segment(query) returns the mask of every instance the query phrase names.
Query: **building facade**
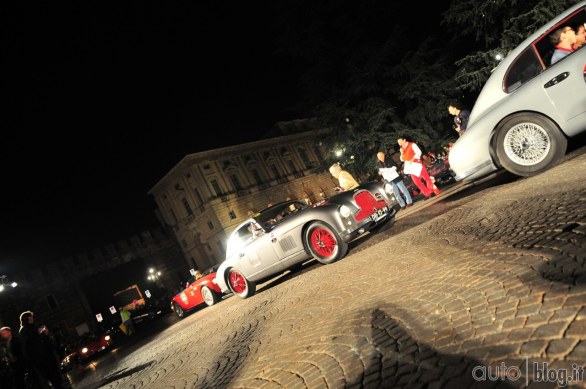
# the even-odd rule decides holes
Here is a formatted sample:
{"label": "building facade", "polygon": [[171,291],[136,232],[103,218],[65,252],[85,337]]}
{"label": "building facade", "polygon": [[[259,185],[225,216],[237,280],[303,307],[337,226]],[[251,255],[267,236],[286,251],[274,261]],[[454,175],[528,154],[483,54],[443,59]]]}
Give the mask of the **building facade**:
{"label": "building facade", "polygon": [[300,199],[308,203],[313,203],[334,193],[334,187],[338,184],[321,165],[327,153],[319,141],[320,137],[326,134],[328,130],[317,130],[291,134],[239,145],[195,153],[186,156],[161,179],[148,193],[154,197],[158,207],[158,216],[162,224],[173,230],[189,264],[202,271],[220,264],[224,259],[227,239],[231,231],[246,218],[249,210],[259,211],[270,205],[289,199]]}

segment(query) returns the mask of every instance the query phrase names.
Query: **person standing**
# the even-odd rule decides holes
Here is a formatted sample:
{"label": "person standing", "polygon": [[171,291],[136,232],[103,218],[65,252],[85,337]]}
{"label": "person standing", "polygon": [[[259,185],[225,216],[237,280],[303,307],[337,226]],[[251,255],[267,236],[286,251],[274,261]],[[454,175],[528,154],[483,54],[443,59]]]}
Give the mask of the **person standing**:
{"label": "person standing", "polygon": [[120,314],[122,322],[126,330],[125,332],[127,336],[132,336],[135,332],[134,326],[130,311],[125,307],[121,307],[123,308],[120,308]]}
{"label": "person standing", "polygon": [[448,106],[448,112],[454,116],[454,123],[453,127],[460,137],[463,135],[467,128],[468,122],[470,115],[470,111],[462,108],[458,103],[450,103]]}
{"label": "person standing", "polygon": [[26,311],[20,314],[20,325],[19,333],[22,343],[22,351],[25,361],[30,364],[34,373],[32,376],[38,383],[38,387],[45,389],[49,387],[49,381],[53,389],[61,389],[63,386],[61,376],[55,364],[55,357],[47,353],[45,345],[41,336],[34,322],[34,314],[30,311]]}
{"label": "person standing", "polygon": [[[398,167],[391,157],[386,161],[384,152],[380,151],[377,154],[377,161],[376,166],[380,175],[382,175],[384,180],[391,185],[395,197],[399,203],[401,209],[412,206],[412,198],[403,181],[402,177],[398,171]],[[401,196],[401,192],[405,198],[405,199]]]}
{"label": "person standing", "polygon": [[22,352],[22,346],[19,338],[17,335],[13,335],[10,327],[2,327],[0,330],[0,336],[6,343],[6,355],[8,359],[8,363],[12,373],[12,381],[10,384],[17,389],[26,389],[27,387],[25,377],[28,370]]}
{"label": "person standing", "polygon": [[330,166],[329,171],[333,177],[337,179],[339,183],[339,187],[335,190],[339,192],[354,189],[359,186],[359,184],[350,173],[342,169],[340,165],[336,163]]}
{"label": "person standing", "polygon": [[[400,147],[400,151],[401,155],[400,158],[404,163],[404,174],[410,174],[414,184],[418,187],[421,192],[427,199],[431,197],[435,196],[434,184],[429,175],[427,170],[421,161],[422,152],[415,142],[408,141],[405,136],[400,136],[397,141]],[[425,184],[421,182],[423,178]]]}

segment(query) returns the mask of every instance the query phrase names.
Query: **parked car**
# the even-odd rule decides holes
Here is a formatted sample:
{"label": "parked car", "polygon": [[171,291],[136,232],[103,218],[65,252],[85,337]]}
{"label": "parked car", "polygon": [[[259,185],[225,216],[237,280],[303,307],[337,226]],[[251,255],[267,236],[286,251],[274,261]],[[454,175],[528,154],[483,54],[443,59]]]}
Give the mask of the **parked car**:
{"label": "parked car", "polygon": [[216,274],[215,282],[223,292],[230,290],[241,298],[251,297],[256,291],[256,283],[301,264],[312,257],[324,264],[329,264],[338,260],[346,255],[349,242],[367,232],[389,224],[394,217],[396,211],[392,206],[390,193],[385,192],[382,182],[370,182],[355,189],[339,193],[314,206],[309,206],[298,200],[285,201],[264,210],[241,223],[231,234],[227,244],[226,259],[220,266]]}
{"label": "parked car", "polygon": [[537,30],[507,55],[493,71],[478,97],[471,112],[466,132],[455,142],[449,154],[449,161],[458,181],[473,181],[502,168],[518,176],[530,176],[544,171],[556,164],[565,155],[568,138],[586,131],[586,50],[583,46],[551,66],[550,60],[555,48],[549,38],[553,32],[565,26],[575,26],[586,22],[586,0],[573,6]]}
{"label": "parked car", "polygon": [[193,276],[187,280],[184,290],[174,296],[171,302],[171,308],[179,318],[183,318],[186,313],[205,303],[208,306],[214,305],[222,299],[222,292],[217,284],[216,285],[213,281],[216,276],[216,272],[212,272],[196,280]]}

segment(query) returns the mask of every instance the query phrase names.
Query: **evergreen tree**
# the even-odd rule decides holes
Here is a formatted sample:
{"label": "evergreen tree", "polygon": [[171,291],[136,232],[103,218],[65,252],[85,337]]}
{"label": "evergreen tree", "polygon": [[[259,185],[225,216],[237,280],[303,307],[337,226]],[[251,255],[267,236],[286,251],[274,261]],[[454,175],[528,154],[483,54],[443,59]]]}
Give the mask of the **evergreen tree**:
{"label": "evergreen tree", "polygon": [[[453,32],[452,46],[467,46],[471,50],[455,62],[459,69],[454,76],[454,80],[460,90],[474,94],[478,93],[488,78],[491,70],[497,63],[496,54],[504,55],[513,49],[529,35],[560,13],[578,1],[568,0],[541,0],[535,1],[525,0],[497,0],[487,1],[465,0],[452,0],[449,8],[443,15],[443,24]],[[471,46],[470,39],[474,42]]]}

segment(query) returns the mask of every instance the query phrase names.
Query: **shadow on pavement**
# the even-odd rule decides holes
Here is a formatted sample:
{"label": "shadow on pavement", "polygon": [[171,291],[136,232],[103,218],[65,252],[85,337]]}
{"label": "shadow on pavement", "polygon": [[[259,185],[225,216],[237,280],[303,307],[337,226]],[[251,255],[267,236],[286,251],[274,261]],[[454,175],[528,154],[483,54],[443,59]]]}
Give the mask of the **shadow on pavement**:
{"label": "shadow on pavement", "polygon": [[[416,320],[407,320],[409,325],[402,323],[401,319],[396,319],[382,309],[377,308],[367,313],[362,317],[370,317],[371,333],[370,337],[376,351],[380,354],[378,358],[371,358],[371,364],[365,364],[362,376],[355,382],[349,383],[348,387],[366,387],[375,382],[380,382],[379,388],[415,387],[468,388],[472,387],[481,388],[510,388],[515,387],[502,378],[498,377],[495,367],[488,367],[476,359],[465,355],[442,353],[430,346],[415,339],[413,333],[431,330],[427,328],[409,328]],[[506,356],[509,352],[505,346],[492,346],[491,353]],[[401,312],[402,320],[409,314]],[[522,375],[512,378],[519,381]],[[394,308],[387,309],[390,313]],[[364,362],[369,359],[361,358]]]}
{"label": "shadow on pavement", "polygon": [[151,362],[136,366],[131,369],[121,370],[117,371],[110,375],[103,378],[89,386],[83,388],[90,389],[96,389],[106,385],[110,383],[132,375],[133,374],[141,371],[149,367],[156,362],[152,361]]}

